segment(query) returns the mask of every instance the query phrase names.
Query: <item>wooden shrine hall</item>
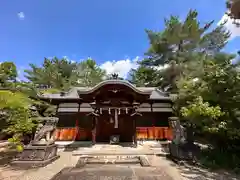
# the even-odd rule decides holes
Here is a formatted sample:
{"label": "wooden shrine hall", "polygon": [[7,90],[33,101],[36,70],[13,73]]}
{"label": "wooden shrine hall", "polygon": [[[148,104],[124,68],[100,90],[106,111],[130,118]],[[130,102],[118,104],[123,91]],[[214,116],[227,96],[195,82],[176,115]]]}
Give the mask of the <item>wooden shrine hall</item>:
{"label": "wooden shrine hall", "polygon": [[168,117],[172,116],[172,103],[170,97],[155,87],[137,87],[127,81],[123,80],[113,79],[113,80],[105,80],[93,87],[73,87],[70,91],[53,94],[43,94],[39,96],[42,100],[50,102],[52,104],[57,105],[57,115],[59,119],[55,133],[55,137],[56,141],[92,141],[93,143],[98,142],[132,142],[137,143],[137,140],[162,140],[171,139],[171,129],[169,128]]}

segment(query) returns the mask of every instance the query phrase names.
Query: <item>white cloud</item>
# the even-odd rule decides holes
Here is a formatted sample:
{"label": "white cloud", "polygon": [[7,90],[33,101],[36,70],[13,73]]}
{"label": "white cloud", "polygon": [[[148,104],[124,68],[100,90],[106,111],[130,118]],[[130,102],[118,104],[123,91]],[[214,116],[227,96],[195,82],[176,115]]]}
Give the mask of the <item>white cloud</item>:
{"label": "white cloud", "polygon": [[129,58],[121,60],[115,61],[116,60],[111,61],[107,61],[105,62],[101,65],[99,66],[103,69],[106,70],[107,74],[117,73],[119,76],[120,77],[127,78],[127,76],[130,70],[132,69],[136,69],[138,66],[137,61],[140,59],[137,55],[137,57],[133,59],[129,59]]}
{"label": "white cloud", "polygon": [[26,19],[25,18],[25,16],[24,12],[20,12],[17,14],[19,19],[22,20]]}
{"label": "white cloud", "polygon": [[[127,78],[128,74],[129,73],[131,69],[137,69],[139,65],[137,63],[140,59],[141,58],[137,56],[137,57],[133,59],[129,59],[129,58],[121,60],[115,61],[116,60],[111,61],[107,61],[103,63],[100,67],[101,68],[105,70],[106,70],[107,74],[111,74],[116,73],[120,76],[118,77]],[[157,70],[165,69],[166,68],[170,66],[168,64],[164,64],[166,65],[156,67],[152,67]]]}
{"label": "white cloud", "polygon": [[17,67],[18,70],[17,71],[18,75],[17,80],[20,81],[25,79],[24,74],[25,74],[24,71],[26,68],[23,66]]}
{"label": "white cloud", "polygon": [[69,59],[68,56],[63,56],[63,58],[72,63],[76,63],[76,60]]}
{"label": "white cloud", "polygon": [[236,24],[232,23],[235,21],[229,17],[228,16],[227,14],[224,14],[222,18],[218,23],[219,26],[220,24],[225,22],[227,23],[223,26],[227,27],[225,28],[231,32],[231,37],[229,38],[233,39],[240,36],[240,26],[239,28]]}

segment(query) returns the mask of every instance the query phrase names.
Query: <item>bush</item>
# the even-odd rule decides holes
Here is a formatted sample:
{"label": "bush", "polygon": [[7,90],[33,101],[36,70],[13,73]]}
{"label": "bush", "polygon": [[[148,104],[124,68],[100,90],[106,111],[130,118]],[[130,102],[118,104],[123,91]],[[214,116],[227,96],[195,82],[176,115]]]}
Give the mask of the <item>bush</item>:
{"label": "bush", "polygon": [[18,152],[22,152],[23,150],[23,144],[21,142],[21,135],[14,135],[13,137],[8,139],[8,140],[10,143],[10,145],[9,145],[12,150],[13,148],[17,150]]}
{"label": "bush", "polygon": [[235,153],[237,152],[226,151],[228,150],[212,149],[206,149],[201,151],[201,154],[199,158],[200,163],[206,167],[212,169],[226,169],[233,170],[238,173],[240,172],[239,170],[240,164],[240,154]]}

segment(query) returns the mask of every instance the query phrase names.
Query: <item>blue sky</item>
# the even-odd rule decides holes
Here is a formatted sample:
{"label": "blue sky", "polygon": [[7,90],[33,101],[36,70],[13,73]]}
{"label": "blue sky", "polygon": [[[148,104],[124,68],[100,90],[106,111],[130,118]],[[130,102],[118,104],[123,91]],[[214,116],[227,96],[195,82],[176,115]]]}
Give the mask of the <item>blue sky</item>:
{"label": "blue sky", "polygon": [[[195,1],[191,0],[173,0],[169,1],[161,0],[123,0],[119,1],[113,0],[73,0],[69,1],[65,0],[17,0],[13,1],[7,0],[1,0],[0,3],[0,61],[14,61],[21,70],[27,67],[29,63],[33,63],[40,64],[44,57],[50,57],[54,56],[61,57],[66,56],[70,59],[76,61],[89,57],[94,58],[100,66],[109,72],[118,70],[123,77],[131,67],[135,67],[134,62],[138,57],[141,57],[148,47],[148,41],[144,29],[161,30],[163,27],[163,20],[171,14],[177,15],[181,18],[185,17],[189,9],[197,9],[199,13],[199,19],[203,23],[213,20],[218,23],[226,10],[225,5],[225,0],[199,0]],[[240,41],[238,37],[234,37],[226,48],[227,51],[234,52],[238,49],[237,45]],[[234,32],[234,36],[240,35],[239,29],[232,29],[235,27],[227,26]]]}

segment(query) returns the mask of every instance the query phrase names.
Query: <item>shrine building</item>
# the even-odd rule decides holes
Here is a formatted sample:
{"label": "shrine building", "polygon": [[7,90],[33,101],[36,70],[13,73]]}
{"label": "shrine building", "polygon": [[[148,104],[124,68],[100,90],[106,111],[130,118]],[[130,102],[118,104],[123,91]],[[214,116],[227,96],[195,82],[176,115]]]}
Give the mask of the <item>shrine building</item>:
{"label": "shrine building", "polygon": [[132,142],[136,145],[138,140],[164,140],[171,139],[171,130],[169,127],[168,117],[172,116],[172,102],[169,96],[155,87],[137,87],[127,81],[123,80],[114,79],[112,80],[105,80],[93,87],[74,87],[67,92],[63,92],[55,94],[45,94],[39,95],[40,99],[41,99],[57,106],[57,116],[59,119],[55,133],[55,137],[56,141],[92,141],[93,143],[108,142]]}

